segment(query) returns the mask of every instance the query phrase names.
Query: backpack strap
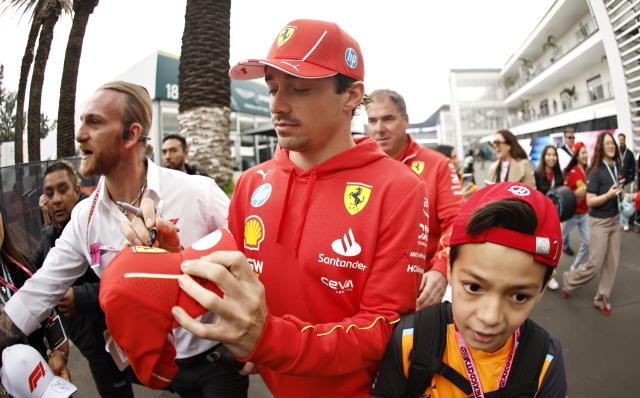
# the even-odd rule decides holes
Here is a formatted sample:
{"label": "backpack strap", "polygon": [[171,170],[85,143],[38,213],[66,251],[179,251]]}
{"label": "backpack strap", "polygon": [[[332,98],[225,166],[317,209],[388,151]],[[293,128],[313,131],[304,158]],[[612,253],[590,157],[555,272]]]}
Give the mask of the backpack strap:
{"label": "backpack strap", "polygon": [[550,341],[550,337],[549,333],[529,319],[527,319],[520,330],[522,332],[516,352],[512,368],[506,385],[502,389],[485,394],[485,398],[534,398],[538,390],[539,378],[549,349]]}
{"label": "backpack strap", "polygon": [[445,302],[424,308],[414,315],[414,325],[413,348],[409,356],[411,364],[409,370],[407,398],[419,398],[429,386],[435,373],[446,378],[468,395],[472,392],[471,386],[467,379],[452,368],[442,362],[441,358],[443,357],[446,344],[447,325],[453,321],[450,309],[451,303]]}

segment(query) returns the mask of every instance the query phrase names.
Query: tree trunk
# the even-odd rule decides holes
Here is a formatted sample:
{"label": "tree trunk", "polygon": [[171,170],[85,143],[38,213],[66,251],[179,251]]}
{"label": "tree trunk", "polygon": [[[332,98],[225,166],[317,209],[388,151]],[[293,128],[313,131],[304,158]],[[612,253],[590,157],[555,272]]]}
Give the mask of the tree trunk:
{"label": "tree trunk", "polygon": [[45,4],[42,16],[42,28],[40,35],[31,82],[29,100],[27,132],[28,144],[28,155],[29,162],[36,161],[40,161],[40,135],[41,105],[42,89],[44,81],[44,75],[53,37],[53,31],[62,11],[62,4],[60,0],[50,0]]}
{"label": "tree trunk", "polygon": [[198,169],[211,175],[219,185],[225,185],[233,176],[229,133],[230,119],[230,81],[229,74],[230,18],[231,0],[187,0],[179,74],[180,90],[178,120],[181,134],[186,138],[189,145],[190,160]]}
{"label": "tree trunk", "polygon": [[89,18],[98,4],[99,0],[74,0],[73,6],[74,12],[74,16],[66,50],[61,82],[59,104],[57,122],[57,158],[71,157],[75,155],[75,144],[74,142],[75,130],[74,122],[75,118],[75,110],[77,79],[84,37]]}
{"label": "tree trunk", "polygon": [[15,165],[19,164],[23,162],[23,150],[24,116],[24,107],[28,77],[34,57],[34,52],[35,46],[41,26],[41,20],[36,16],[40,13],[37,10],[43,5],[46,0],[40,0],[36,8],[32,22],[24,55],[22,61],[16,105],[16,117],[14,143],[15,159]]}

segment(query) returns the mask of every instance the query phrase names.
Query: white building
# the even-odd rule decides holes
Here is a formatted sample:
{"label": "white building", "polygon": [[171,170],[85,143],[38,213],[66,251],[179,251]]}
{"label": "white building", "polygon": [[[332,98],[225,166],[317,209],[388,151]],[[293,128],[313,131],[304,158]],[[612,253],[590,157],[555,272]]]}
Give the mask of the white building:
{"label": "white building", "polygon": [[[475,142],[483,135],[492,136],[499,128],[507,128],[521,139],[560,135],[566,127],[572,127],[577,133],[584,132],[615,129],[627,135],[628,145],[637,152],[640,148],[640,23],[640,0],[557,0],[524,42],[513,54],[499,71],[483,70],[451,71],[452,108],[458,140],[466,146]],[[499,79],[500,88],[493,88],[490,108],[487,99],[489,84],[481,85],[485,90],[475,89],[464,81],[480,80],[483,75],[489,83],[492,78]],[[485,122],[490,111],[497,114],[492,125]]]}

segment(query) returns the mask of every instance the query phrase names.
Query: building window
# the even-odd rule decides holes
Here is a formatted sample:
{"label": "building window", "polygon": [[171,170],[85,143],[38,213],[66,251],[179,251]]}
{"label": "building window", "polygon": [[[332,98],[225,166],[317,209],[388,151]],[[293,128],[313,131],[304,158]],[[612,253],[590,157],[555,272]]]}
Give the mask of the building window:
{"label": "building window", "polygon": [[570,95],[566,92],[562,92],[561,94],[562,110],[564,111],[572,109],[572,100]]}
{"label": "building window", "polygon": [[597,76],[587,81],[588,91],[589,91],[590,101],[592,102],[600,100],[604,98],[604,93],[603,89],[601,76]]}
{"label": "building window", "polygon": [[546,99],[540,102],[540,110],[541,116],[548,116],[549,114],[549,110],[548,99]]}

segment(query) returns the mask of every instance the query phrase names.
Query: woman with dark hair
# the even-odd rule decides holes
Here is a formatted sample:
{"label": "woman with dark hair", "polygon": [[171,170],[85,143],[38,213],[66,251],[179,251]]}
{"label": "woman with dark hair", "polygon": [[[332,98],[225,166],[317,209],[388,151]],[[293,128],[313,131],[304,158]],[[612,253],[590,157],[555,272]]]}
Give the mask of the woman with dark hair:
{"label": "woman with dark hair", "polygon": [[545,147],[542,152],[540,161],[538,166],[534,173],[536,182],[536,188],[541,192],[546,195],[548,191],[560,186],[564,186],[564,178],[558,160],[558,156],[556,148],[550,145]]}
{"label": "woman with dark hair", "polygon": [[[36,271],[30,260],[13,244],[4,221],[1,212],[0,215],[0,301],[0,310],[3,310],[7,302],[23,285]],[[48,364],[56,374],[70,381],[70,377],[69,372],[66,366],[69,349],[68,341],[47,355],[48,348],[43,341],[45,334],[42,327],[28,337],[26,343],[34,347],[44,358],[48,358]]]}
{"label": "woman with dark hair", "polygon": [[534,173],[527,155],[523,148],[519,144],[514,135],[509,130],[500,130],[495,135],[493,145],[498,159],[489,167],[488,174],[488,180],[492,182],[502,182],[506,181],[523,183],[535,189],[536,185]]}
{"label": "woman with dark hair", "polygon": [[612,135],[607,132],[602,132],[598,137],[593,157],[591,163],[586,172],[587,176],[586,200],[589,207],[589,230],[590,236],[589,257],[586,263],[563,274],[563,294],[566,299],[600,273],[600,279],[597,292],[593,304],[606,315],[611,313],[610,297],[619,262],[622,231],[619,224],[621,195],[623,191],[623,184],[619,183],[622,178],[622,166],[619,150]]}
{"label": "woman with dark hair", "polygon": [[563,241],[567,242],[570,233],[577,225],[579,228],[581,243],[578,253],[571,267],[576,269],[586,257],[589,251],[589,224],[588,213],[589,209],[585,198],[586,192],[586,172],[588,160],[588,155],[587,150],[582,142],[577,142],[574,147],[574,153],[564,171],[565,185],[574,191],[577,201],[576,213],[572,218],[561,223]]}

